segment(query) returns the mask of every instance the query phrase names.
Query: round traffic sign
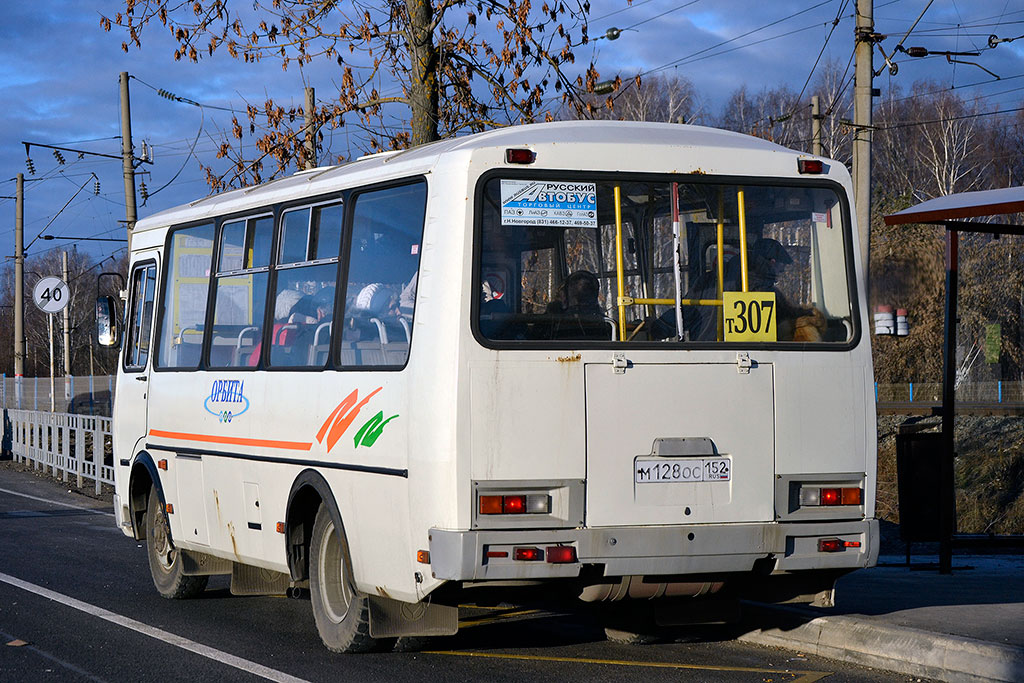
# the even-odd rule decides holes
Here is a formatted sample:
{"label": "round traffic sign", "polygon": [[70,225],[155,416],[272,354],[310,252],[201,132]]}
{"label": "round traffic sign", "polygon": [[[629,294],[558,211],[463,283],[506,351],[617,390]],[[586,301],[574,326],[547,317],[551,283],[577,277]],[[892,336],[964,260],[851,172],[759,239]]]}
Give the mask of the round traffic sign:
{"label": "round traffic sign", "polygon": [[39,309],[47,313],[57,313],[64,309],[70,301],[70,292],[67,284],[59,278],[50,276],[39,279],[33,290],[33,298],[36,305]]}

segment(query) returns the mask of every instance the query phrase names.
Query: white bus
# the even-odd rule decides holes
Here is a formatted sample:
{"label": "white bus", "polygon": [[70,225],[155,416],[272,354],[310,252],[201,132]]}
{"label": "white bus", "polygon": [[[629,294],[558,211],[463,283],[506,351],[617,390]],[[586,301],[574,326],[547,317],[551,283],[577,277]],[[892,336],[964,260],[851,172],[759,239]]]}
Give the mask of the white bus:
{"label": "white bus", "polygon": [[458,603],[475,595],[536,587],[589,602],[660,598],[659,620],[682,624],[690,608],[741,597],[829,604],[837,577],[876,562],[874,400],[862,270],[851,209],[849,176],[843,165],[738,134],[688,125],[610,122],[568,122],[511,127],[301,172],[263,185],[211,196],[139,221],[134,232],[123,329],[108,298],[97,303],[101,337],[122,345],[114,411],[117,522],[126,534],[146,542],[155,587],[168,598],[194,597],[214,574],[229,574],[236,595],[309,591],[315,623],[327,648],[346,652],[364,651],[389,638],[455,633]]}

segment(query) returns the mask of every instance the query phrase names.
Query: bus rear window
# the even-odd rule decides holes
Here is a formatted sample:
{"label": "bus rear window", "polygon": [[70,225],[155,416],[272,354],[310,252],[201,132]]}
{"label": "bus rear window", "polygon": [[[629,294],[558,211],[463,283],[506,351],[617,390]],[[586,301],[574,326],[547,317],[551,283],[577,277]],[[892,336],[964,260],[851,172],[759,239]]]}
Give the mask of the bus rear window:
{"label": "bus rear window", "polygon": [[482,337],[497,342],[693,343],[706,345],[796,342],[846,344],[854,338],[848,229],[839,195],[830,186],[798,184],[692,182],[613,180],[591,180],[577,178],[552,180],[491,177],[483,186],[480,240],[477,251],[481,302],[477,322]]}

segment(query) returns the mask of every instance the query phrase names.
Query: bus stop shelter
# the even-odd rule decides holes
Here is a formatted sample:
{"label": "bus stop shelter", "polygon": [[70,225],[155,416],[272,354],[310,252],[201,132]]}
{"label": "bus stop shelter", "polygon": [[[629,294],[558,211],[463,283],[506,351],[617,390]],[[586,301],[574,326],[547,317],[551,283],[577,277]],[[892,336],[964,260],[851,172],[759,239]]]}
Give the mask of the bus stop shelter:
{"label": "bus stop shelter", "polygon": [[954,435],[958,278],[958,256],[959,236],[961,232],[1000,235],[1024,235],[1024,226],[1006,222],[1009,215],[1024,213],[1024,186],[992,190],[957,193],[926,201],[885,217],[886,225],[925,224],[943,226],[945,230],[945,299],[941,423],[941,436],[937,439],[938,479],[937,504],[939,515],[939,573],[950,573],[952,568],[952,548],[956,526],[954,468]]}

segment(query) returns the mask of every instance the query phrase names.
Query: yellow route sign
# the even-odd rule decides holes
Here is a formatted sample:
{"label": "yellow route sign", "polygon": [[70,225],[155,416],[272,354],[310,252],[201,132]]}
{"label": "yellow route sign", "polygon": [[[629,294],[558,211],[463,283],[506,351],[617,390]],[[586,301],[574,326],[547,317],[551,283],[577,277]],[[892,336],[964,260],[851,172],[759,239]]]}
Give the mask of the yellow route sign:
{"label": "yellow route sign", "polygon": [[724,328],[724,341],[771,342],[777,341],[777,315],[776,296],[774,292],[723,292]]}

